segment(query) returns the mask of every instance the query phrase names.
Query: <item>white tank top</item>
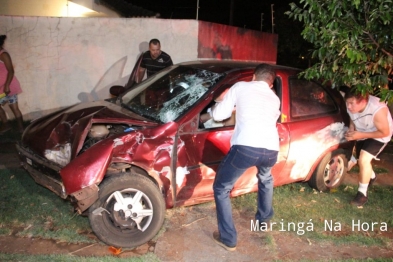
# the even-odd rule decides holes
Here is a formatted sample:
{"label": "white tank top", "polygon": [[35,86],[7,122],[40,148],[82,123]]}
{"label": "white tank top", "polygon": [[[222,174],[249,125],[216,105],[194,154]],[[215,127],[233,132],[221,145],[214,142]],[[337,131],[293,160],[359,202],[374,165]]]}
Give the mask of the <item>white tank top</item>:
{"label": "white tank top", "polygon": [[[379,110],[388,106],[384,102],[380,102],[380,98],[370,95],[368,101],[367,105],[363,112],[353,114],[349,112],[348,113],[353,122],[355,126],[357,131],[364,132],[373,132],[377,130],[373,122],[374,116]],[[374,138],[374,139],[383,143],[386,143],[390,141],[393,133],[393,124],[392,117],[389,111],[388,112],[387,118],[388,122],[390,131],[388,136],[381,138]]]}

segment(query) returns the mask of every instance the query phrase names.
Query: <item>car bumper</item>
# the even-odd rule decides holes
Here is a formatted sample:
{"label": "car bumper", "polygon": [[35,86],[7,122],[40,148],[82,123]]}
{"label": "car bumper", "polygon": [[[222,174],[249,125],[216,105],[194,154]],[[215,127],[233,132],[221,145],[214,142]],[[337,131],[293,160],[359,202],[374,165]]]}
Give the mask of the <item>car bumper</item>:
{"label": "car bumper", "polygon": [[39,184],[49,189],[62,198],[66,200],[67,195],[63,184],[61,178],[60,174],[61,166],[58,165],[42,157],[35,154],[26,148],[22,147],[18,142],[16,146],[18,153],[19,157],[21,160],[21,164],[33,178],[37,184]]}

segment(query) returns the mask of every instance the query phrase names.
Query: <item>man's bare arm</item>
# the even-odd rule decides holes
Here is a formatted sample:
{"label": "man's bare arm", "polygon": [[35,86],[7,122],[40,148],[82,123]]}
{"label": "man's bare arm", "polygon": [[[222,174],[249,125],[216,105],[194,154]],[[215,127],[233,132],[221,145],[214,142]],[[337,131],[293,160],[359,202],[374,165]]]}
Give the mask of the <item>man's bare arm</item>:
{"label": "man's bare arm", "polygon": [[390,110],[386,107],[385,107],[383,108],[382,108],[375,114],[374,119],[374,125],[376,126],[377,130],[376,132],[375,130],[375,137],[372,138],[380,138],[385,137],[390,135],[390,131],[388,119],[388,110]]}

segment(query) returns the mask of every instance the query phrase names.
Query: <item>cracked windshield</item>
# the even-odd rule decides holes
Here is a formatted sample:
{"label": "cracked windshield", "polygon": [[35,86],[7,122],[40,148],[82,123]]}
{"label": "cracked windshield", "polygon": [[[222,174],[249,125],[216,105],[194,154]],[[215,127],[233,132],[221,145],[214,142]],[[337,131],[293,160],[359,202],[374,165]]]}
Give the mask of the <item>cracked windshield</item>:
{"label": "cracked windshield", "polygon": [[200,69],[179,66],[171,69],[173,70],[165,70],[148,79],[122,97],[122,106],[148,119],[165,123],[173,121],[179,117],[191,107],[213,86],[223,77],[223,74],[216,73]]}

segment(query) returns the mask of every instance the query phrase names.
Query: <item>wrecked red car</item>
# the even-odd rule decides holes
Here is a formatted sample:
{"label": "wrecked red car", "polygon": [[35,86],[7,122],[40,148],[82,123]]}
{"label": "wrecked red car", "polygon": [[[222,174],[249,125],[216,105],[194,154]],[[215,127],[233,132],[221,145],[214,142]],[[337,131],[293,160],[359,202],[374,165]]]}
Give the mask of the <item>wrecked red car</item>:
{"label": "wrecked red car", "polygon": [[[162,226],[166,208],[196,204],[213,200],[212,185],[218,165],[230,148],[230,140],[234,126],[212,121],[203,123],[199,119],[222,93],[238,81],[251,81],[256,63],[225,61],[198,61],[178,64],[168,68],[129,89],[116,98],[107,100],[80,104],[63,109],[34,121],[27,127],[17,148],[24,167],[38,183],[46,187],[64,199],[69,198],[75,205],[79,213],[87,214],[93,231],[105,243],[120,247],[135,247],[152,239]],[[277,77],[273,87],[281,102],[281,116],[277,123],[281,146],[277,162],[272,170],[275,186],[306,180],[312,187],[322,191],[338,186],[343,179],[353,144],[345,141],[344,135],[349,122],[344,101],[339,92],[315,82],[298,78],[299,70],[275,65]],[[230,195],[236,196],[257,190],[256,170],[251,168],[241,176]]]}

